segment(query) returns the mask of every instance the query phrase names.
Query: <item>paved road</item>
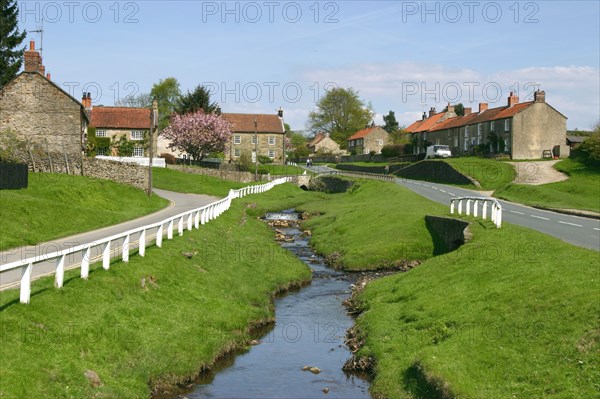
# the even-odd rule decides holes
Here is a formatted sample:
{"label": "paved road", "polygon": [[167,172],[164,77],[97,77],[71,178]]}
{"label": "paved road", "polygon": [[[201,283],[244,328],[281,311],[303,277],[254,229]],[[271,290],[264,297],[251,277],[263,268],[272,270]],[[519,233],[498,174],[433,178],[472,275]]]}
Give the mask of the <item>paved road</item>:
{"label": "paved road", "polygon": [[[171,202],[169,206],[155,213],[116,225],[56,240],[51,242],[41,243],[34,246],[20,247],[0,253],[0,265],[34,256],[46,254],[102,239],[106,237],[149,224],[163,220],[171,216],[206,205],[219,199],[213,196],[193,194],[184,194],[157,189],[153,189],[155,193]],[[0,274],[0,290],[13,287],[19,284],[21,276],[21,270],[14,270]],[[35,263],[32,275],[33,279],[53,273],[55,269],[55,261]],[[74,254],[66,259],[66,268],[71,268],[79,266],[81,259],[81,254]],[[131,249],[137,248],[137,236],[131,236]],[[95,259],[101,254],[99,247],[90,254]],[[148,232],[148,239],[153,237],[153,232]],[[115,252],[112,256],[119,256]],[[114,246],[119,248],[120,244]]]}
{"label": "paved road", "polygon": [[[542,210],[502,200],[499,200],[503,208],[502,221],[530,228],[555,237],[575,245],[595,250],[600,252],[600,220],[584,217],[567,215],[555,212]],[[397,183],[429,199],[443,204],[449,207],[451,198],[465,196],[487,197],[479,192],[447,185],[406,179],[396,179]],[[322,166],[315,166],[310,169],[317,173],[325,173],[337,170]]]}

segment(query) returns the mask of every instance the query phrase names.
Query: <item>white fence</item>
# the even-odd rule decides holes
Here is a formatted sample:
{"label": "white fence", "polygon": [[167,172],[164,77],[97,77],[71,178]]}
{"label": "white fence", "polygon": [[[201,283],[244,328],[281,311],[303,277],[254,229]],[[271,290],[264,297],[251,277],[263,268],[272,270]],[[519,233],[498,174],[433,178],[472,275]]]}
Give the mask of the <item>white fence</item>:
{"label": "white fence", "polygon": [[[502,219],[502,206],[495,198],[471,197],[459,197],[451,199],[450,208],[451,215],[455,213],[455,208],[460,216],[464,211],[467,216],[472,215],[474,217],[478,217],[479,211],[479,205],[481,202],[481,216],[484,220],[487,219],[488,213],[487,211],[489,202],[491,206],[490,211],[490,217],[492,222],[499,228],[501,227]],[[462,207],[464,202],[464,208]]]}
{"label": "white fence", "polygon": [[[119,162],[124,163],[135,163],[142,166],[149,166],[149,157],[128,157],[106,156],[96,156],[95,158],[99,159]],[[153,167],[166,168],[166,163],[164,158],[153,157],[152,160]]]}
{"label": "white fence", "polygon": [[290,177],[283,177],[264,184],[249,186],[236,190],[230,190],[227,197],[202,207],[173,216],[159,222],[140,227],[96,241],[47,254],[31,257],[26,259],[5,264],[0,266],[0,274],[12,270],[21,269],[20,290],[20,303],[30,303],[32,271],[35,264],[56,259],[55,274],[55,288],[62,288],[64,281],[65,261],[69,255],[81,254],[80,277],[86,279],[89,275],[89,269],[92,258],[92,249],[97,248],[101,249],[101,254],[98,260],[102,260],[102,267],[107,270],[110,268],[111,252],[119,248],[111,248],[111,244],[121,246],[122,262],[128,262],[132,235],[138,235],[138,255],[145,256],[146,247],[151,238],[149,232],[156,230],[155,239],[155,245],[161,248],[165,232],[168,240],[173,239],[174,229],[181,237],[185,229],[191,230],[209,222],[219,216],[229,208],[233,199],[240,198],[250,194],[262,193],[269,190],[275,186],[290,181]]}

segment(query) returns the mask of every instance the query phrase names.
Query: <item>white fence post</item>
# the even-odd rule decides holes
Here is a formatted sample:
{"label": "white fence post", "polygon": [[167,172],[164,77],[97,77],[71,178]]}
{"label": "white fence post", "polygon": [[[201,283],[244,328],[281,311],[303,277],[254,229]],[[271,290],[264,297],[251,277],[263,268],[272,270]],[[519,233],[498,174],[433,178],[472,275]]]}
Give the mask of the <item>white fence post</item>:
{"label": "white fence post", "polygon": [[146,229],[143,229],[141,232],[139,239],[139,241],[138,252],[141,257],[145,256],[146,238]]}
{"label": "white fence post", "polygon": [[472,200],[468,199],[466,201],[466,215],[469,216],[470,214],[470,209],[471,201]]}
{"label": "white fence post", "polygon": [[58,259],[56,263],[55,280],[55,287],[57,288],[61,288],[63,287],[64,279],[64,269],[65,255],[61,255]]}
{"label": "white fence post", "polygon": [[167,231],[167,239],[169,240],[173,239],[173,229],[174,221],[175,220],[171,219],[168,224]]}
{"label": "white fence post", "polygon": [[450,212],[452,214],[454,214],[455,208],[455,200],[453,199],[451,199]]}
{"label": "white fence post", "polygon": [[124,262],[128,262],[129,260],[129,249],[130,239],[130,235],[127,235],[124,240],[122,248],[122,261]]}
{"label": "white fence post", "polygon": [[462,213],[462,199],[459,199],[458,202],[458,214],[461,215]]}
{"label": "white fence post", "polygon": [[487,202],[489,201],[483,200],[482,205],[482,217],[485,221],[487,217]]}
{"label": "white fence post", "polygon": [[181,236],[183,235],[183,217],[182,215],[179,219],[178,226],[178,235]]}
{"label": "white fence post", "polygon": [[474,201],[473,216],[476,217],[478,216],[478,200],[476,200]]}
{"label": "white fence post", "polygon": [[192,230],[192,226],[193,222],[192,218],[192,214],[191,212],[188,216],[187,221],[187,231]]}
{"label": "white fence post", "polygon": [[20,303],[28,304],[30,302],[31,286],[31,278],[33,263],[29,263],[28,265],[22,268],[22,272],[20,284]]}
{"label": "white fence post", "polygon": [[497,215],[497,219],[496,224],[497,228],[500,228],[502,223],[502,208],[499,204],[498,206]]}
{"label": "white fence post", "polygon": [[111,242],[107,241],[104,245],[102,259],[103,257],[103,268],[107,271],[110,267],[110,252]]}
{"label": "white fence post", "polygon": [[162,248],[163,224],[161,223],[158,228],[156,236],[156,246],[160,248],[161,246]]}
{"label": "white fence post", "polygon": [[88,246],[87,248],[83,250],[82,254],[81,269],[80,274],[81,278],[86,279],[88,278],[89,274],[90,254],[91,250],[91,246]]}
{"label": "white fence post", "polygon": [[194,227],[197,229],[199,229],[200,219],[200,211],[196,211],[195,213],[194,222]]}

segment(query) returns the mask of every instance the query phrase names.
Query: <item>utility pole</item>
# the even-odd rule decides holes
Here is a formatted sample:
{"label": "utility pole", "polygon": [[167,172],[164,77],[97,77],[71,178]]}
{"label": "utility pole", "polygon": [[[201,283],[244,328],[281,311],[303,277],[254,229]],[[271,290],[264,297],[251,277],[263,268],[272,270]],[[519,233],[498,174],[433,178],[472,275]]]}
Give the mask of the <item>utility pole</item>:
{"label": "utility pole", "polygon": [[255,117],[254,122],[254,129],[255,153],[255,181],[258,181],[258,145],[257,126],[257,122]]}
{"label": "utility pole", "polygon": [[153,158],[153,144],[154,130],[158,128],[158,109],[157,100],[154,98],[150,112],[150,120],[149,147],[148,156],[149,154],[148,173],[148,196],[152,196],[152,182],[153,178],[152,174]]}

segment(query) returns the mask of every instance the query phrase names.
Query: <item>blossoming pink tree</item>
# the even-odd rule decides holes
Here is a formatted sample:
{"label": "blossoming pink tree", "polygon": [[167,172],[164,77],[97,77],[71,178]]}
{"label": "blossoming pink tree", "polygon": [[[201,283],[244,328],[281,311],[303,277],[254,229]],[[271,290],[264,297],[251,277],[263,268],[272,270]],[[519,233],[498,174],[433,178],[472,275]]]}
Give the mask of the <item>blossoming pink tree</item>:
{"label": "blossoming pink tree", "polygon": [[170,125],[162,131],[162,135],[170,141],[169,148],[187,153],[195,160],[200,160],[212,153],[224,151],[227,143],[230,141],[233,125],[227,120],[221,116],[216,114],[206,114],[201,110],[197,112],[183,115],[173,114]]}

